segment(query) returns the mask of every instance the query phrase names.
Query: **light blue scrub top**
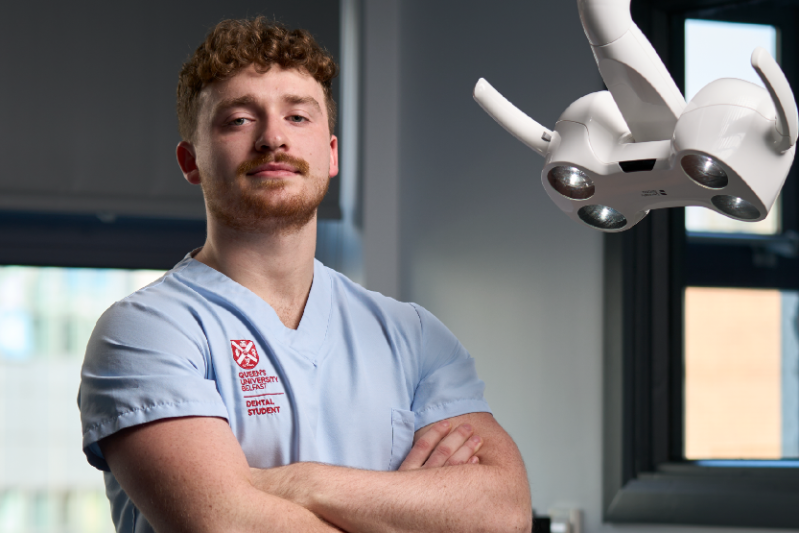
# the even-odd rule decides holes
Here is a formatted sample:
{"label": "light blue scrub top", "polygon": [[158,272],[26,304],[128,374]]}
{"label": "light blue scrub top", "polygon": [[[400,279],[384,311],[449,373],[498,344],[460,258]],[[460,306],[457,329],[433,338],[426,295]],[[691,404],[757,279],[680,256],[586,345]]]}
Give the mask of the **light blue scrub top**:
{"label": "light blue scrub top", "polygon": [[268,468],[305,460],[373,470],[396,470],[411,448],[414,431],[439,420],[472,412],[491,412],[483,397],[484,384],[476,375],[474,361],[450,331],[427,310],[368,291],[316,261],[312,287],[298,330],[286,329],[270,306],[252,292],[217,271],[188,256],[162,278],[113,305],[100,317],[87,348],[78,400],[82,418],[84,451],[90,464],[104,471],[114,521],[119,532],[153,531],[116,482],[100,452],[97,441],[124,428],[170,417],[209,416],[226,418],[252,467]]}

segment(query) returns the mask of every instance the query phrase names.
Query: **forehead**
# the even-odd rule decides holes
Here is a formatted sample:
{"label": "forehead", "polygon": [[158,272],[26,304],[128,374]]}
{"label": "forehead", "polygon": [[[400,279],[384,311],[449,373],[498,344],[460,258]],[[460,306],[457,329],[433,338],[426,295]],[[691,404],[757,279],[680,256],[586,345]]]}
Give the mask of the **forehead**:
{"label": "forehead", "polygon": [[325,100],[325,95],[321,84],[306,72],[295,69],[283,69],[278,66],[274,66],[263,72],[256,70],[255,65],[251,65],[227,79],[214,82],[203,88],[199,96],[199,110],[201,115],[213,114],[220,104],[244,97],[249,95],[254,100],[265,104],[275,101],[285,101],[287,96],[296,97],[311,97],[317,102],[322,112],[326,117]]}

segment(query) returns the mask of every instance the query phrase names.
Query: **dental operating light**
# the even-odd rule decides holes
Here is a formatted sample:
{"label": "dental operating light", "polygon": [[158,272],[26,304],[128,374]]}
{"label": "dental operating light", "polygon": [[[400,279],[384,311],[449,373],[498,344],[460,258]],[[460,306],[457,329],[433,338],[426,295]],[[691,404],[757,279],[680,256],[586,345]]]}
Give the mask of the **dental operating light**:
{"label": "dental operating light", "polygon": [[651,44],[632,20],[629,0],[578,0],[580,17],[603,80],[609,90],[582,96],[564,111],[552,132],[526,115],[481,78],[475,86],[474,97],[481,107],[509,132],[546,159],[542,174],[543,187],[557,206],[576,221],[606,232],[619,232],[633,227],[653,209],[694,205],[705,207],[734,219],[753,222],[765,219],[781,190],[794,158],[799,125],[795,99],[784,73],[765,49],[756,48],[750,62],[767,89],[739,79],[719,79],[707,85],[687,103]]}

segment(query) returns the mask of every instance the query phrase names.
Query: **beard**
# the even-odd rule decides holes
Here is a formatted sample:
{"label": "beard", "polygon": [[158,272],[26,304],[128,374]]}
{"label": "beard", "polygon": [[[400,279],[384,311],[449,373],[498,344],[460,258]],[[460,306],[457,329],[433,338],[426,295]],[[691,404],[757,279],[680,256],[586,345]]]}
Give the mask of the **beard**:
{"label": "beard", "polygon": [[[246,161],[239,165],[234,181],[206,179],[201,173],[201,183],[209,216],[231,229],[250,231],[290,232],[302,228],[312,220],[328,189],[329,181],[309,174],[309,164],[304,160],[279,152],[267,154],[254,160]],[[255,180],[246,176],[247,172],[261,165],[273,162],[288,163],[294,166],[301,177],[303,186],[300,192],[287,197],[284,192],[288,184],[283,180]]]}

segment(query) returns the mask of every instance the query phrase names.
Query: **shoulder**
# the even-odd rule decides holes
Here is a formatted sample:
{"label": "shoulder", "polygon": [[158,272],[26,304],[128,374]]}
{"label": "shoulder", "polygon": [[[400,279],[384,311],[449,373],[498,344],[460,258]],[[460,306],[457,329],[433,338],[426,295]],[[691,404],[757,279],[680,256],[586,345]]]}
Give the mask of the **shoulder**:
{"label": "shoulder", "polygon": [[[201,296],[181,279],[186,276],[185,267],[187,262],[183,261],[156,280],[111,305],[98,320],[92,336],[94,341],[98,338],[124,340],[140,339],[144,341],[151,340],[174,331],[187,333],[191,329],[199,330],[197,308],[203,305]],[[90,347],[95,343],[90,341]]]}
{"label": "shoulder", "polygon": [[318,263],[329,278],[335,304],[347,306],[351,311],[368,313],[374,316],[382,323],[405,328],[414,328],[421,331],[423,316],[430,314],[418,305],[413,303],[403,302],[375,291],[368,290],[343,274]]}
{"label": "shoulder", "polygon": [[344,308],[362,323],[367,323],[371,320],[375,320],[389,337],[400,338],[419,349],[421,353],[427,353],[430,349],[439,350],[446,346],[448,354],[459,344],[452,332],[432,313],[417,303],[403,302],[374,291],[369,290],[354,282],[344,275],[322,265],[330,279],[335,304]]}
{"label": "shoulder", "polygon": [[88,343],[82,369],[78,400],[84,432],[84,449],[91,465],[108,470],[96,442],[122,429],[166,418],[193,416],[228,417],[227,412],[216,386],[206,330],[211,314],[197,309],[203,305],[203,297],[184,280],[180,264],[156,281],[115,303],[99,319]]}

